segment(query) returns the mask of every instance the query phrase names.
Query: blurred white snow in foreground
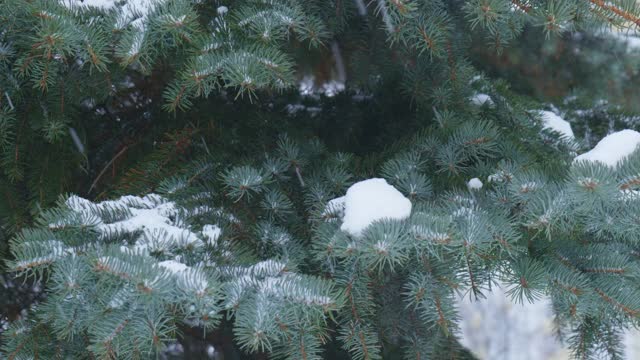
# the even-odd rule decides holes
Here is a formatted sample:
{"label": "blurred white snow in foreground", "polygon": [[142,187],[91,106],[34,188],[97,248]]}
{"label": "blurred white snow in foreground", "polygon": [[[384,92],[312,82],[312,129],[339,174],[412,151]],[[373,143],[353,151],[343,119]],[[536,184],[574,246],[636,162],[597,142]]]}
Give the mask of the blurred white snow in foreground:
{"label": "blurred white snow in foreground", "polygon": [[[505,288],[494,287],[492,292],[485,292],[486,298],[475,301],[470,300],[468,295],[458,299],[459,312],[461,320],[460,325],[460,331],[461,343],[481,360],[571,360],[569,349],[556,338],[550,299],[544,298],[532,304],[526,303],[522,305],[511,301],[505,294]],[[625,359],[640,359],[640,331],[636,330],[626,332],[623,342],[625,347],[624,351]]]}

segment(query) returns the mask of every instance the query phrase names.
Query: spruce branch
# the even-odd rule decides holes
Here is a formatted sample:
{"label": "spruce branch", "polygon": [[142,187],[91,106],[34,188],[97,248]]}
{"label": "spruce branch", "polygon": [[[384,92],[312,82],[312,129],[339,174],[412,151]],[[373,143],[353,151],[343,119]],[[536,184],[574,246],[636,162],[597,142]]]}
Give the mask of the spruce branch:
{"label": "spruce branch", "polygon": [[627,21],[634,23],[636,26],[640,26],[640,18],[634,14],[616,6],[614,4],[608,3],[603,0],[589,0],[591,4],[596,6],[601,9],[610,11],[616,15]]}

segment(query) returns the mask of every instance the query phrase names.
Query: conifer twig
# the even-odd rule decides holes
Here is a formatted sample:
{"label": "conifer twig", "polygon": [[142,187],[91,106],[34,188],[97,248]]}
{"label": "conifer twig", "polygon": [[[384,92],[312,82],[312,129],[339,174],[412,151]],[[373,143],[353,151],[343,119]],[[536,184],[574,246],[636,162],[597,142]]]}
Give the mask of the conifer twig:
{"label": "conifer twig", "polygon": [[602,0],[588,0],[593,4],[603,9],[611,11],[617,15],[628,21],[633,22],[635,25],[640,27],[640,18],[628,12]]}
{"label": "conifer twig", "polygon": [[630,308],[627,306],[619,302],[608,296],[605,292],[598,288],[595,289],[595,290],[597,294],[601,297],[606,301],[616,307],[620,309],[624,312],[630,316],[635,317],[640,313],[640,311],[635,309]]}
{"label": "conifer twig", "polygon": [[96,178],[92,183],[88,191],[89,194],[101,178],[114,161],[119,157],[127,150],[129,146],[125,145],[105,166],[101,171]]}

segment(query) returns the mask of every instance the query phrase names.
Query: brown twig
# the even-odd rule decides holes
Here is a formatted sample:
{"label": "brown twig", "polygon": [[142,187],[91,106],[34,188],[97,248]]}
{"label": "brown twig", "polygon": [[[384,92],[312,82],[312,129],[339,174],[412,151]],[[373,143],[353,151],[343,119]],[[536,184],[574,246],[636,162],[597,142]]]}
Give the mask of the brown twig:
{"label": "brown twig", "polygon": [[608,3],[603,0],[588,0],[593,4],[603,9],[608,10],[614,13],[622,18],[626,20],[634,23],[635,25],[640,27],[640,18],[626,11]]}
{"label": "brown twig", "polygon": [[623,304],[606,295],[603,291],[597,288],[595,290],[597,294],[609,303],[619,308],[624,312],[629,315],[635,317],[640,313],[640,311],[635,309],[630,308]]}
{"label": "brown twig", "polygon": [[125,145],[105,166],[92,183],[88,191],[88,193],[90,193],[107,170],[116,159],[126,152],[129,146]]}

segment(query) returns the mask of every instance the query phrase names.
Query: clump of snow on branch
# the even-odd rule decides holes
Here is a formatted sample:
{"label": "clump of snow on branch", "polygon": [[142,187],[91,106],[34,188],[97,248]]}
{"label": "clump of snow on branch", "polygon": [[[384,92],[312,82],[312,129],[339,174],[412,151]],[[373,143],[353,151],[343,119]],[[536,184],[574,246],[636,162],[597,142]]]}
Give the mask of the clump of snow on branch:
{"label": "clump of snow on branch", "polygon": [[141,50],[145,38],[147,18],[157,5],[163,4],[166,0],[67,0],[58,0],[60,4],[72,10],[85,8],[97,8],[107,12],[115,8],[118,12],[118,17],[115,25],[117,29],[123,29],[130,25],[135,29],[133,40],[127,55],[132,57],[138,54]]}
{"label": "clump of snow on branch", "polygon": [[482,181],[478,178],[472,178],[472,179],[468,181],[467,185],[469,189],[474,190],[478,190],[482,188],[483,186],[483,185]]}
{"label": "clump of snow on branch", "polygon": [[571,140],[575,139],[570,123],[554,113],[550,111],[539,111],[540,116],[543,123],[543,128],[551,130],[560,134],[562,138]]}
{"label": "clump of snow on branch", "polygon": [[335,198],[329,201],[326,205],[324,211],[322,215],[326,217],[333,217],[344,218],[345,202],[346,196],[340,196],[342,197]]}
{"label": "clump of snow on branch", "polygon": [[495,105],[492,99],[489,95],[482,93],[478,93],[470,98],[471,103],[477,106],[481,106],[486,104],[490,106],[491,106]]}
{"label": "clump of snow on branch", "polygon": [[223,16],[228,12],[228,8],[225,6],[219,6],[217,9],[217,14],[221,16]]}
{"label": "clump of snow on branch", "polygon": [[298,86],[300,94],[304,96],[313,96],[319,94],[323,94],[328,97],[332,97],[345,90],[345,82],[339,79],[334,79],[327,81],[323,83],[317,83],[315,77],[312,75],[308,75],[303,77],[300,81]]}
{"label": "clump of snow on branch", "polygon": [[216,225],[205,225],[203,228],[202,232],[204,236],[207,240],[207,243],[210,245],[215,246],[219,237],[220,237],[222,230]]}
{"label": "clump of snow on branch", "polygon": [[[155,193],[142,197],[127,195],[118,199],[97,203],[75,196],[69,197],[66,202],[67,207],[84,219],[89,219],[91,224],[105,237],[115,233],[125,233],[136,236],[133,245],[122,245],[119,251],[129,254],[149,255],[160,252],[168,255],[172,254],[172,249],[177,248],[194,250],[203,246],[205,242],[215,247],[223,231],[218,225],[210,224],[204,225],[200,233],[195,232],[181,221],[182,209],[174,203]],[[286,299],[308,305],[331,306],[335,300],[326,295],[331,291],[326,285],[315,288],[309,286],[309,279],[304,276],[288,271],[286,263],[278,260],[265,260],[249,266],[216,266],[217,271],[227,280],[228,304],[236,305],[250,289],[258,293],[265,299],[278,298],[280,302]],[[179,255],[172,259],[156,262],[157,266],[165,270],[167,274],[177,281],[176,285],[187,292],[197,294],[204,293],[208,286],[207,276],[202,270],[203,263],[191,266],[182,263]],[[102,263],[115,265],[123,261],[114,257],[106,256],[101,258]],[[111,218],[116,213],[118,221],[108,222],[103,218]],[[161,281],[163,277],[159,276],[150,280],[149,287],[153,281]],[[56,252],[65,252],[66,248],[61,246]],[[49,226],[59,227],[65,224],[57,223]]]}
{"label": "clump of snow on branch", "polygon": [[155,5],[162,3],[165,0],[128,0],[124,1],[120,0],[58,0],[62,5],[68,8],[72,9],[84,7],[90,7],[99,8],[105,11],[116,8],[120,8],[125,16],[130,19],[137,17],[141,17],[143,18],[153,9]]}
{"label": "clump of snow on branch", "polygon": [[173,273],[179,273],[187,269],[189,267],[188,266],[184,264],[174,260],[167,260],[165,261],[159,262],[158,265],[172,272]]}
{"label": "clump of snow on branch", "polygon": [[640,143],[640,134],[636,131],[627,129],[610,134],[599,141],[597,145],[591,150],[575,158],[574,162],[586,161],[591,162],[598,162],[613,168],[617,167],[618,163],[623,160],[635,151]]}
{"label": "clump of snow on branch", "polygon": [[386,182],[386,180],[378,178],[373,178],[353,184],[347,191],[344,200],[334,199],[332,205],[337,206],[344,201],[344,216],[341,230],[345,231],[354,236],[360,236],[365,228],[375,221],[385,219],[404,219],[410,216],[412,205],[410,201],[402,193]]}
{"label": "clump of snow on branch", "polygon": [[[135,239],[134,249],[144,252],[159,251],[166,251],[172,248],[189,246],[198,247],[205,245],[200,237],[190,230],[179,225],[179,210],[175,204],[156,194],[150,194],[142,197],[128,195],[115,200],[104,201],[99,203],[93,203],[77,196],[72,196],[67,199],[66,204],[70,209],[82,215],[93,223],[104,238],[115,233],[141,234]],[[203,234],[211,244],[220,236],[220,229],[214,225],[206,225],[203,229]],[[122,214],[123,219],[118,221],[106,222],[101,218],[95,216],[95,214],[105,214],[110,212]],[[55,227],[60,225],[51,223],[50,227]]]}
{"label": "clump of snow on branch", "polygon": [[266,260],[247,267],[232,266],[219,268],[224,275],[233,279],[226,284],[226,300],[225,307],[229,309],[236,307],[246,293],[252,290],[258,294],[256,300],[263,303],[291,301],[308,305],[329,306],[333,304],[335,300],[326,295],[328,288],[321,286],[315,290],[308,285],[309,280],[301,275],[288,271],[285,262],[273,260]]}

